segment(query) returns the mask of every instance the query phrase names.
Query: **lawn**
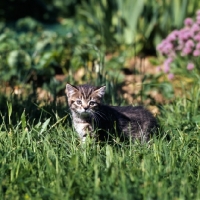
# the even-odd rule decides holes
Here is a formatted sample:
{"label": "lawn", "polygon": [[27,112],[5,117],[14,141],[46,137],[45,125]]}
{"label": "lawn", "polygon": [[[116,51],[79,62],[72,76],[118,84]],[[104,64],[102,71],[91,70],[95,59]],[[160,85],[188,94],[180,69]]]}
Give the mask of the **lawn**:
{"label": "lawn", "polygon": [[[189,91],[190,98],[185,97],[179,98],[177,97],[172,104],[162,106],[158,119],[161,127],[159,135],[154,135],[149,143],[142,144],[137,141],[133,143],[116,143],[112,145],[95,143],[88,141],[84,145],[80,143],[75,132],[72,127],[70,122],[70,118],[67,107],[60,105],[57,109],[52,112],[49,111],[52,107],[40,109],[40,117],[31,121],[28,117],[25,109],[18,118],[13,110],[12,102],[7,103],[7,116],[1,114],[2,122],[0,126],[0,185],[0,199],[114,199],[200,199],[200,154],[199,150],[200,140],[199,128],[200,118],[200,114],[198,110],[200,89],[197,86],[195,91]],[[64,110],[64,115],[60,116],[60,110]],[[11,122],[15,119],[16,122]]]}

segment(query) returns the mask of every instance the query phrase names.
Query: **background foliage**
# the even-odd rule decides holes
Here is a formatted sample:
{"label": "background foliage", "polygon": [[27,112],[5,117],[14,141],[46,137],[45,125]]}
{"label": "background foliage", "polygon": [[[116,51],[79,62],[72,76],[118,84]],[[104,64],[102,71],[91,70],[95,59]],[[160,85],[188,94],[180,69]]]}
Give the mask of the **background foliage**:
{"label": "background foliage", "polygon": [[[17,85],[19,87],[25,83],[27,87],[32,88],[33,92],[38,86],[46,89],[55,97],[63,86],[64,81],[55,80],[55,75],[65,75],[67,81],[78,83],[95,80],[94,74],[104,72],[103,76],[109,75],[109,80],[113,79],[122,82],[124,75],[119,71],[125,67],[125,61],[129,58],[140,55],[142,57],[156,54],[156,45],[171,31],[175,28],[180,28],[185,17],[193,16],[196,10],[200,5],[199,1],[192,2],[185,0],[169,1],[171,0],[153,1],[137,0],[133,2],[129,0],[123,1],[102,0],[97,2],[92,0],[82,1],[50,0],[52,1],[42,0],[27,1],[17,0],[1,1],[0,12],[0,72],[1,70],[0,79],[3,85],[9,84],[12,88]],[[80,68],[84,68],[82,75],[75,80],[71,75],[76,73]],[[105,60],[105,55],[112,55],[111,59]],[[115,69],[120,73],[114,73]],[[29,7],[33,7],[30,11]],[[104,78],[100,84],[103,83]]]}

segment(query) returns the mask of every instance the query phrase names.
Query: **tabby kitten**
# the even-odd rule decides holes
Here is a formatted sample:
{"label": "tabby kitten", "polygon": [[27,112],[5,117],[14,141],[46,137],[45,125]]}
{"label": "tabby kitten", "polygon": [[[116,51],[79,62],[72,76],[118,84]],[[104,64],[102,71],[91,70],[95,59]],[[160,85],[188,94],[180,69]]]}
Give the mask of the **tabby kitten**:
{"label": "tabby kitten", "polygon": [[149,111],[145,109],[141,106],[127,106],[123,107],[115,106],[110,106],[101,104],[101,101],[105,93],[106,87],[104,86],[100,87],[96,87],[89,85],[85,85],[75,86],[68,84],[66,86],[66,93],[68,100],[68,104],[70,108],[72,116],[73,125],[78,134],[82,141],[85,141],[87,134],[91,137],[101,141],[110,140],[117,136],[122,140],[131,138],[133,140],[137,138],[143,141],[148,141],[150,137],[150,133],[157,127],[157,123],[155,118]]}

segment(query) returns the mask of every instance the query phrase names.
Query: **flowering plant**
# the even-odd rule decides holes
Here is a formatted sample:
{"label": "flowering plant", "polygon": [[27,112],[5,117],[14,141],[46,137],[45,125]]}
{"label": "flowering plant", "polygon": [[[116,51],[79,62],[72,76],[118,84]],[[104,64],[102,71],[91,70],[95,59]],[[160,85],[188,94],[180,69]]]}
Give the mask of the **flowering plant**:
{"label": "flowering plant", "polygon": [[162,70],[167,74],[169,79],[173,79],[175,70],[174,69],[178,70],[178,66],[184,66],[184,69],[191,71],[195,68],[198,68],[197,64],[198,60],[198,57],[200,57],[200,11],[199,9],[196,13],[196,19],[194,20],[191,18],[186,18],[184,22],[184,27],[181,29],[172,31],[157,47],[157,51],[159,52],[165,57],[164,66]]}

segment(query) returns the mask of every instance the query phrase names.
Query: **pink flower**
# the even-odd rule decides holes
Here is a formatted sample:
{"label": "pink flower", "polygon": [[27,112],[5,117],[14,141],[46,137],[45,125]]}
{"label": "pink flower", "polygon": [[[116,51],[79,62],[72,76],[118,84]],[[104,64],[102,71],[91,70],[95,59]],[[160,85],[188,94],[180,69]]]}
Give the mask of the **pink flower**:
{"label": "pink flower", "polygon": [[164,67],[163,71],[166,73],[168,73],[170,70],[170,65],[173,60],[172,58],[169,58],[165,60],[164,63]]}
{"label": "pink flower", "polygon": [[176,36],[180,35],[179,34],[179,30],[174,29],[176,30],[172,31],[172,35],[173,34]]}
{"label": "pink flower", "polygon": [[165,62],[167,64],[171,64],[173,61],[174,60],[170,57],[166,59]]}
{"label": "pink flower", "polygon": [[164,67],[163,71],[166,73],[168,73],[170,70],[170,65],[164,65]]}
{"label": "pink flower", "polygon": [[174,74],[173,73],[169,73],[171,74],[168,74],[168,79],[171,80],[174,78]]}
{"label": "pink flower", "polygon": [[196,15],[199,16],[200,16],[200,10],[197,10]]}
{"label": "pink flower", "polygon": [[186,41],[192,37],[193,37],[193,34],[190,30],[186,29],[182,29],[181,31],[180,29],[179,35],[179,39],[180,39],[184,41]]}
{"label": "pink flower", "polygon": [[170,33],[167,38],[167,41],[172,42],[176,40],[177,38],[177,32],[174,31]]}
{"label": "pink flower", "polygon": [[178,47],[177,45],[176,50],[182,50],[184,48],[184,44],[185,44],[182,40],[178,40]]}
{"label": "pink flower", "polygon": [[194,69],[194,64],[190,62],[189,64],[188,62],[187,69],[188,70],[190,71]]}
{"label": "pink flower", "polygon": [[156,48],[158,51],[162,51],[163,47],[163,43],[159,43],[161,44],[158,44]]}
{"label": "pink flower", "polygon": [[196,45],[196,49],[200,49],[200,43],[199,41]]}
{"label": "pink flower", "polygon": [[168,57],[174,59],[177,55],[175,51],[171,51],[170,53],[169,51]]}
{"label": "pink flower", "polygon": [[190,18],[186,18],[184,21],[185,26],[190,26],[188,27],[192,26],[193,22],[194,21]]}
{"label": "pink flower", "polygon": [[166,40],[164,40],[158,45],[157,46],[157,50],[160,51],[161,54],[168,54],[169,52],[173,47],[173,45]]}
{"label": "pink flower", "polygon": [[193,56],[198,57],[196,56],[200,56],[200,50],[199,49],[195,49],[193,52]]}
{"label": "pink flower", "polygon": [[198,32],[199,30],[200,32],[200,28],[199,25],[196,23],[194,23],[191,28],[191,32],[194,33]]}
{"label": "pink flower", "polygon": [[170,70],[170,66],[166,66],[165,64],[163,71],[165,72],[163,73],[168,73]]}
{"label": "pink flower", "polygon": [[192,41],[191,39],[187,41],[185,45],[185,47],[190,48],[194,47],[195,45],[193,41],[193,39]]}
{"label": "pink flower", "polygon": [[184,56],[190,54],[192,51],[192,49],[188,47],[184,47],[184,49],[182,51],[181,55]]}
{"label": "pink flower", "polygon": [[196,33],[198,34],[194,36],[194,40],[198,41],[199,43],[200,41],[200,32],[198,33]]}
{"label": "pink flower", "polygon": [[[173,73],[171,73],[171,64],[175,61],[181,56],[185,56],[184,60],[186,59],[190,59],[190,56],[194,58],[199,56],[200,58],[200,8],[196,13],[196,19],[188,18],[187,17],[184,21],[184,25],[185,25],[182,29],[173,31],[157,46],[157,50],[165,56],[166,58],[163,65],[163,72],[167,73],[168,79],[171,80],[175,77]],[[193,62],[189,61],[186,67],[189,71],[194,69],[195,68],[195,64]],[[157,70],[161,70],[160,66]]]}
{"label": "pink flower", "polygon": [[169,54],[173,49],[173,44],[168,42],[164,41],[162,49],[161,53],[162,52],[164,54]]}
{"label": "pink flower", "polygon": [[199,14],[196,18],[197,25],[198,24],[200,24],[200,16]]}

